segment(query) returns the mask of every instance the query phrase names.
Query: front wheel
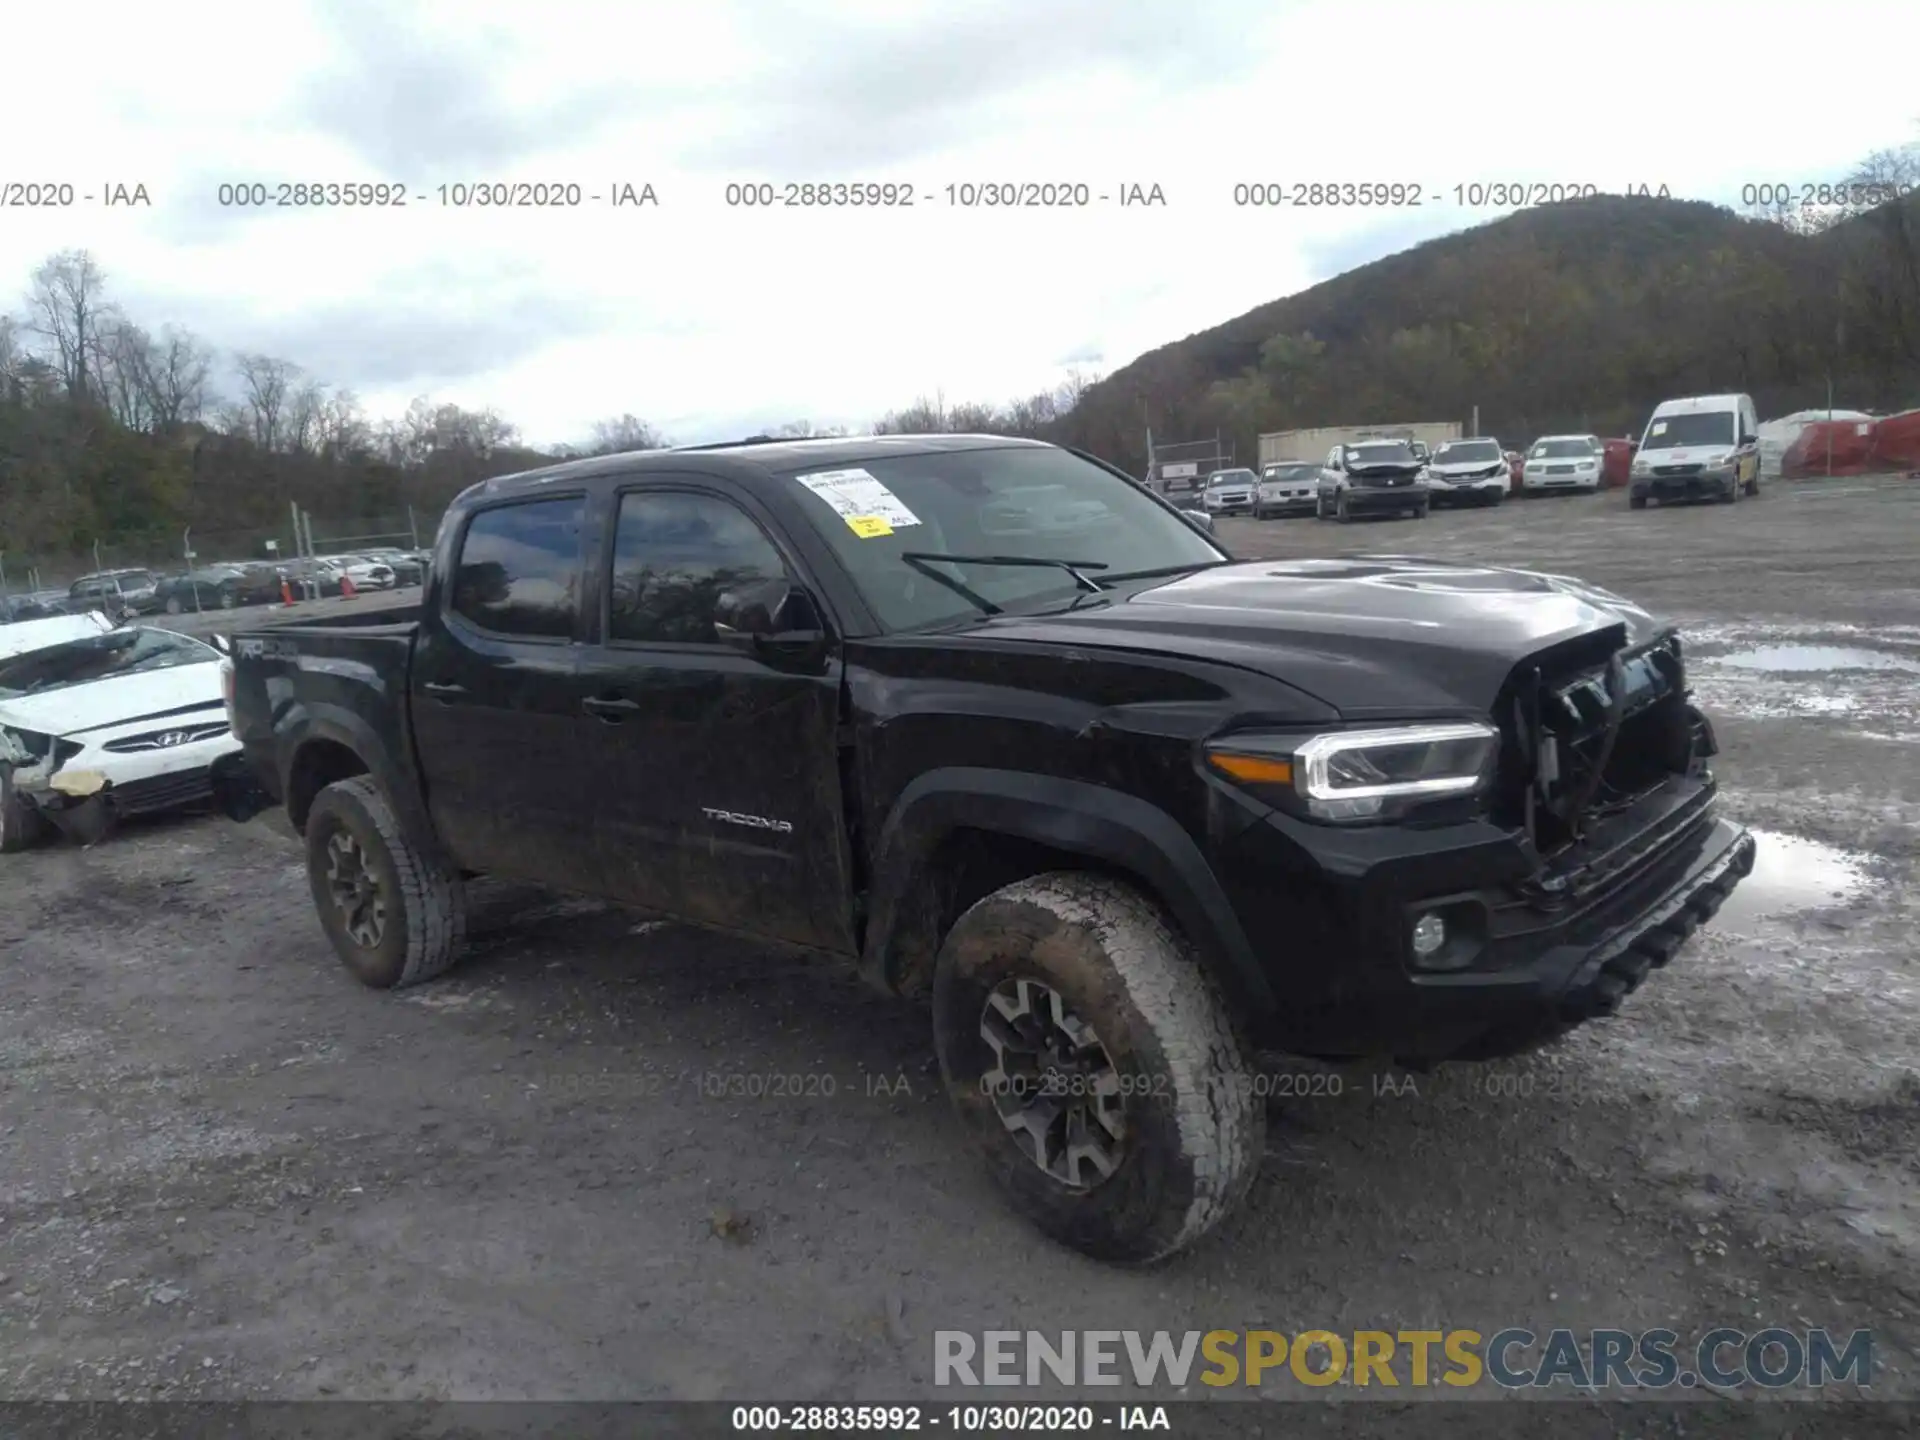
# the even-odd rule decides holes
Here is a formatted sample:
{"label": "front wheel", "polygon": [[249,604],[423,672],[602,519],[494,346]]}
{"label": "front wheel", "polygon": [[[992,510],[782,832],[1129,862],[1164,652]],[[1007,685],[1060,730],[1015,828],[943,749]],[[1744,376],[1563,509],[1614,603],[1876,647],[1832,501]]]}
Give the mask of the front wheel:
{"label": "front wheel", "polygon": [[1350,524],[1352,520],[1352,515],[1348,496],[1342,492],[1336,499],[1335,517],[1338,523],[1345,524]]}
{"label": "front wheel", "polygon": [[1648,501],[1646,496],[1642,495],[1630,495],[1629,500],[1630,508],[1636,510],[1643,510],[1647,507]]}
{"label": "front wheel", "polygon": [[946,1089],[992,1178],[1017,1210],[1052,1238],[1100,1260],[1140,1264],[1170,1256],[1212,1230],[1245,1199],[1264,1148],[1264,1112],[1226,1006],[1190,947],[1152,900],[1120,880],[1061,871],[1018,882],[981,899],[958,920],[940,947],[933,984],[934,1039]]}
{"label": "front wheel", "polygon": [[37,843],[45,833],[46,821],[39,811],[18,796],[14,786],[11,767],[0,764],[0,853],[18,853]]}
{"label": "front wheel", "polygon": [[1414,519],[1425,520],[1429,517],[1431,510],[1431,499],[1423,500],[1411,513]]}
{"label": "front wheel", "polygon": [[165,611],[170,615],[178,615],[184,612],[184,606],[181,600],[176,596],[170,596],[165,603]]}
{"label": "front wheel", "polygon": [[310,887],[325,930],[339,958],[362,984],[382,989],[410,986],[440,974],[456,961],[465,935],[465,898],[460,877],[436,863],[407,837],[386,798],[370,778],[361,775],[328,785],[312,803],[305,830]]}

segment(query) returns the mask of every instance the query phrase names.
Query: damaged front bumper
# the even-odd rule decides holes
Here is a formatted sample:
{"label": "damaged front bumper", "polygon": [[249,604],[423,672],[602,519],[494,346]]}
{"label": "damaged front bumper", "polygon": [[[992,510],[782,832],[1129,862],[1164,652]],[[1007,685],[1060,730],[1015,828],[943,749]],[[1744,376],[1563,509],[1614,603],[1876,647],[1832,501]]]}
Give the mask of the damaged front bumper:
{"label": "damaged front bumper", "polygon": [[[123,819],[205,802],[213,796],[213,775],[225,762],[240,758],[236,741],[228,734],[170,747],[163,752],[111,753],[78,746],[74,741],[57,740],[43,753],[35,752],[20,735],[0,728],[0,763],[8,767],[13,797],[70,839],[91,845]],[[165,760],[156,762],[156,753],[164,753]]]}

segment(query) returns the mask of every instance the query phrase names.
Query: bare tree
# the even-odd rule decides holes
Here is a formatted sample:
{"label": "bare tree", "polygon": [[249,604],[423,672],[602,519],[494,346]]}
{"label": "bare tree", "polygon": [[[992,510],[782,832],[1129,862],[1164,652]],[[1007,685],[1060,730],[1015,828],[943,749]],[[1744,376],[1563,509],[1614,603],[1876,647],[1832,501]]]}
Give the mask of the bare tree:
{"label": "bare tree", "polygon": [[95,382],[97,392],[117,421],[128,429],[144,431],[153,428],[150,376],[154,362],[154,342],[144,330],[113,311],[102,318],[99,362]]}
{"label": "bare tree", "polygon": [[87,250],[67,250],[51,257],[34,271],[28,297],[32,318],[30,327],[51,349],[51,359],[68,393],[78,401],[88,398],[100,357],[102,324],[108,307],[104,297],[105,274]]}
{"label": "bare tree", "polygon": [[292,363],[262,354],[240,354],[235,358],[242,388],[242,403],[249,414],[251,439],[264,450],[280,450],[285,443],[288,414],[292,396],[301,378],[301,369]]}
{"label": "bare tree", "polygon": [[374,436],[364,417],[358,399],[350,390],[337,389],[326,399],[320,419],[320,453],[334,460],[345,460],[365,454],[373,446]]}
{"label": "bare tree", "polygon": [[328,400],[328,392],[325,386],[310,378],[298,384],[287,398],[284,428],[286,448],[293,453],[303,455],[316,455],[321,449],[324,422]]}
{"label": "bare tree", "polygon": [[585,453],[591,455],[604,455],[665,448],[665,438],[653,426],[626,412],[615,419],[597,422],[592,428],[592,437]]}
{"label": "bare tree", "polygon": [[149,344],[145,380],[147,391],[146,401],[156,432],[165,432],[201,419],[209,403],[208,386],[213,354],[188,332],[167,326],[157,344]]}

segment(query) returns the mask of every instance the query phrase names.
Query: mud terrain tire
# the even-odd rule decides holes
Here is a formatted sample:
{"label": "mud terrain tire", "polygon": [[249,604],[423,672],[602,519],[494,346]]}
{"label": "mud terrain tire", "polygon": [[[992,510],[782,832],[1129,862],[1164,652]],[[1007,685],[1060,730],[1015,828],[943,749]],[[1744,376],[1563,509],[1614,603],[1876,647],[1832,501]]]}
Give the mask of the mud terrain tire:
{"label": "mud terrain tire", "polygon": [[[457,874],[439,868],[409,841],[385,797],[369,777],[357,776],[327,785],[314,800],[305,827],[309,879],[319,916],[337,955],[356,978],[374,989],[402,988],[434,978],[456,963],[465,937],[465,891]],[[328,854],[336,836],[345,835],[354,843],[384,904],[384,921],[374,944],[362,944],[349,933],[344,915],[333,895]]]}
{"label": "mud terrain tire", "polygon": [[[1265,1112],[1224,1002],[1187,942],[1153,901],[1124,882],[1083,873],[1057,872],[1016,882],[978,901],[953,925],[937,957],[932,998],[936,1049],[950,1098],[996,1183],[1018,1211],[1054,1239],[1097,1259],[1136,1265],[1157,1261],[1190,1245],[1224,1220],[1242,1202],[1256,1175],[1264,1147]],[[1043,1168],[1029,1148],[1009,1130],[985,1081],[996,1065],[994,1050],[982,1036],[983,1015],[996,988],[1025,979],[1043,984],[1091,1026],[1120,1080],[1124,1131],[1112,1172],[1087,1188],[1075,1188]]]}

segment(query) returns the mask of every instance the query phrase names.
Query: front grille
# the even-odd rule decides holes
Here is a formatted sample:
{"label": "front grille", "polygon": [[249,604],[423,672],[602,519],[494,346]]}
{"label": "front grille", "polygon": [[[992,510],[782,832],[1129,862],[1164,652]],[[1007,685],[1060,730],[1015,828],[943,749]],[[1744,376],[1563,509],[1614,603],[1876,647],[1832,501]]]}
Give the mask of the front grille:
{"label": "front grille", "polygon": [[1553,650],[1520,667],[1503,693],[1499,716],[1505,744],[1495,806],[1503,822],[1523,827],[1544,857],[1580,843],[1594,827],[1677,775],[1690,773],[1698,748],[1678,638],[1669,634],[1636,647],[1609,651],[1604,635]]}
{"label": "front grille", "polygon": [[188,770],[114,785],[109,792],[114,809],[121,814],[139,814],[168,809],[209,799],[212,795],[209,768],[202,766]]}
{"label": "front grille", "polygon": [[169,749],[221,736],[228,733],[229,726],[225,721],[148,732],[105,743],[102,748],[113,753],[134,753]]}
{"label": "front grille", "polygon": [[1576,466],[1569,464],[1564,465],[1553,465],[1542,467],[1542,473],[1550,475],[1571,475],[1576,473]]}
{"label": "front grille", "polygon": [[1704,466],[1700,463],[1688,463],[1684,464],[1659,466],[1653,467],[1653,472],[1656,476],[1665,477],[1674,477],[1698,475],[1702,473]]}

